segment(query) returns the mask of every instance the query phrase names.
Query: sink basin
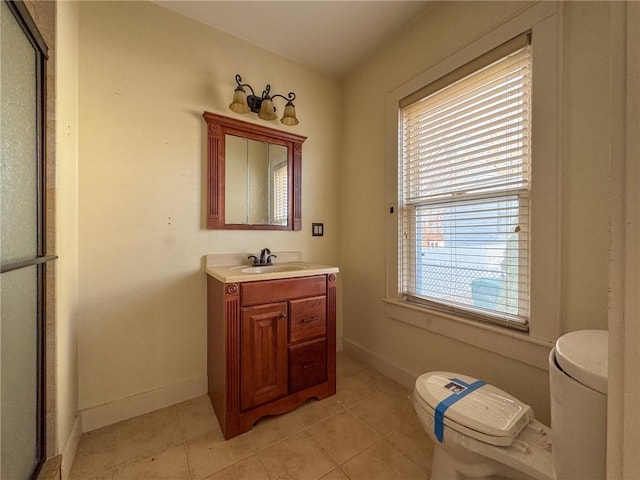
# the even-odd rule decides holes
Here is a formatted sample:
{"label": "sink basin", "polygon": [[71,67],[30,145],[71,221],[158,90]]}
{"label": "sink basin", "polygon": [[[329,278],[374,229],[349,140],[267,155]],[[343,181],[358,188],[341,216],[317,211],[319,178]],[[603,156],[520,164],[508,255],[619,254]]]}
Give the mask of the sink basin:
{"label": "sink basin", "polygon": [[290,272],[302,270],[309,268],[307,265],[297,264],[285,264],[279,265],[275,265],[267,266],[260,266],[246,267],[239,270],[244,273],[253,273],[258,274],[265,273],[286,272]]}

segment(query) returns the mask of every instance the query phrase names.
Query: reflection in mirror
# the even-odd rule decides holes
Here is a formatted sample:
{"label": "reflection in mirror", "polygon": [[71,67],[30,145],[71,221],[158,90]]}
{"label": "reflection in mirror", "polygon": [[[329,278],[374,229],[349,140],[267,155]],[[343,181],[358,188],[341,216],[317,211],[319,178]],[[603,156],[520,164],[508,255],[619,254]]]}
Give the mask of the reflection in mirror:
{"label": "reflection in mirror", "polygon": [[227,134],[225,138],[225,184],[227,192],[233,192],[233,195],[225,195],[225,214],[227,223],[255,225],[263,224],[276,225],[287,225],[288,217],[288,175],[287,148],[281,145],[277,145]]}
{"label": "reflection in mirror", "polygon": [[287,225],[288,203],[288,175],[287,150],[284,146],[269,144],[269,169],[271,190],[269,195],[270,209],[270,224],[283,225]]}
{"label": "reflection in mirror", "polygon": [[302,145],[307,137],[287,132],[204,111],[203,116],[207,124],[207,175],[206,224],[209,229],[280,230],[300,230],[302,226],[302,173]]}

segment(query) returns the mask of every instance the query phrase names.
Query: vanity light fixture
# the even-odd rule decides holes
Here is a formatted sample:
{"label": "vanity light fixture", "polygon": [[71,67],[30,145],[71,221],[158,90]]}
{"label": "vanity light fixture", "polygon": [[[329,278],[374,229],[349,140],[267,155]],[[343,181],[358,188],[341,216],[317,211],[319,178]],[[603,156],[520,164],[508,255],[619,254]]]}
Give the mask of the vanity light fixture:
{"label": "vanity light fixture", "polygon": [[[284,110],[283,116],[280,121],[285,125],[292,126],[297,125],[299,122],[296,117],[294,101],[296,97],[295,92],[289,92],[286,97],[280,94],[270,95],[270,86],[268,83],[261,97],[256,96],[252,87],[248,84],[242,84],[242,79],[240,75],[236,74],[235,78],[237,85],[234,91],[232,103],[229,105],[229,109],[234,112],[243,114],[251,111],[258,114],[258,117],[265,120],[273,120],[278,117],[275,113],[276,109],[273,104],[273,98],[280,97],[287,101]],[[244,88],[248,87],[251,92],[248,96]]]}

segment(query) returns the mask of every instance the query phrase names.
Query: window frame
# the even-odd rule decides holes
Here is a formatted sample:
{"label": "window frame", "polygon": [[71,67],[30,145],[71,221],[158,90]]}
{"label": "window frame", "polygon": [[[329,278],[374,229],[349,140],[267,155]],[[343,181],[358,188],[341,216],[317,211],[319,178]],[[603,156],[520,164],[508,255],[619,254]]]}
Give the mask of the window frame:
{"label": "window frame", "polygon": [[[543,369],[548,369],[548,353],[560,333],[561,256],[562,168],[562,84],[561,75],[562,43],[561,38],[562,6],[554,3],[543,2],[531,6],[517,15],[437,61],[408,81],[388,93],[386,98],[387,218],[386,239],[387,251],[385,308],[388,319],[401,322],[464,342]],[[400,233],[398,222],[401,180],[398,176],[398,155],[402,145],[398,127],[400,120],[400,101],[429,84],[527,31],[531,31],[532,67],[532,132],[531,161],[533,165],[530,213],[531,230],[530,247],[530,332],[521,332],[467,319],[460,316],[404,301],[400,293],[400,278],[398,269]]]}
{"label": "window frame", "polygon": [[[522,156],[522,166],[525,172],[520,184],[507,188],[494,186],[488,190],[474,191],[449,190],[425,197],[413,198],[417,188],[422,191],[422,181],[407,172],[428,167],[423,161],[407,158],[404,154],[415,155],[415,147],[398,148],[398,167],[399,199],[398,224],[403,236],[398,240],[398,256],[407,267],[399,267],[400,299],[431,309],[447,312],[472,320],[527,332],[529,328],[529,229],[518,241],[524,240],[524,250],[518,250],[518,256],[524,259],[524,264],[518,263],[518,269],[523,268],[526,273],[526,280],[521,284],[525,289],[524,296],[518,299],[518,313],[510,313],[478,307],[474,304],[469,305],[453,300],[438,299],[436,295],[421,295],[418,286],[418,257],[419,229],[423,226],[418,213],[431,208],[438,209],[461,208],[465,211],[471,205],[485,202],[502,204],[509,198],[517,198],[518,224],[528,223],[530,204],[531,137],[528,132],[526,151]],[[418,90],[399,102],[398,138],[402,145],[424,142],[423,133],[430,137],[431,133],[420,130],[416,136],[405,136],[405,122],[415,122],[417,114],[430,116],[432,111],[419,104],[423,101],[442,92],[447,99],[452,94],[446,91],[451,86],[458,92],[467,92],[467,88],[454,85],[469,85],[460,82],[477,74],[484,78],[496,68],[491,66],[515,55],[528,60],[526,70],[531,73],[531,32],[524,32],[501,45]],[[527,132],[531,131],[531,112],[520,114],[525,122],[521,124]],[[464,139],[456,128],[447,130],[447,134],[454,134],[459,140],[455,145],[459,148]],[[524,88],[530,102],[532,89],[530,85]],[[459,271],[465,268],[459,265],[450,265],[450,270]],[[452,108],[447,116],[458,111]],[[443,100],[436,100],[436,104],[441,105]],[[485,87],[491,88],[491,84],[485,82]],[[525,48],[529,51],[520,54]],[[431,167],[440,170],[441,166]],[[503,108],[502,102],[497,108]],[[503,178],[509,181],[511,176]],[[455,222],[449,225],[455,228]],[[483,145],[474,143],[478,147]]]}

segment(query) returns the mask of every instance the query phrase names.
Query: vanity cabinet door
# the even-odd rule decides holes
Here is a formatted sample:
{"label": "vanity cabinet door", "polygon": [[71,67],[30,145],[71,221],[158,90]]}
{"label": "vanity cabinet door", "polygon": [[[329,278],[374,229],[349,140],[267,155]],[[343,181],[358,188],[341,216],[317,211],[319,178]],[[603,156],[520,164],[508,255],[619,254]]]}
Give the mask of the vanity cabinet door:
{"label": "vanity cabinet door", "polygon": [[287,392],[287,302],[241,308],[241,409],[245,410],[275,399],[285,396]]}

